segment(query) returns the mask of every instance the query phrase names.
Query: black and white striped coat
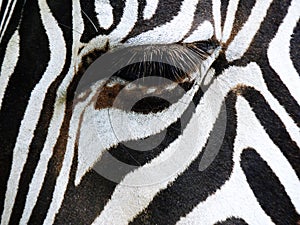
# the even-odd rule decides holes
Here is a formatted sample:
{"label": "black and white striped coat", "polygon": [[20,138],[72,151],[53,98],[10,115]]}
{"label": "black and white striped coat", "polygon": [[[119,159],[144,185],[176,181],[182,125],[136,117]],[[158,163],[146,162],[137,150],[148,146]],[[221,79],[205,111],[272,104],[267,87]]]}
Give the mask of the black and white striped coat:
{"label": "black and white striped coat", "polygon": [[[300,224],[300,105],[300,63],[300,0],[175,0],[112,0],[32,1],[3,0],[0,11],[0,108],[0,205],[1,225],[15,224],[166,224]],[[203,74],[198,75],[204,89],[196,85],[184,94],[185,106],[175,103],[158,113],[141,114],[127,113],[105,107],[98,109],[88,104],[95,86],[102,85],[101,80],[94,83],[85,96],[85,100],[74,105],[74,99],[76,88],[92,62],[106,53],[117,49],[152,44],[167,45],[175,43],[197,45],[213,50],[204,61]],[[110,109],[117,116],[128,114],[134,120],[142,120],[141,132],[136,132],[123,138],[122,142],[134,140],[142,142],[144,138],[166,132],[166,136],[160,145],[150,151],[138,152],[128,148],[117,140],[109,126],[107,114]],[[117,181],[106,178],[92,169],[95,164],[102,165],[109,156],[136,167],[124,173]],[[198,168],[209,147],[218,150],[210,165],[202,170]],[[98,121],[99,126],[96,131],[90,127],[89,118]],[[165,122],[154,126],[150,122],[155,117]],[[166,165],[174,166],[171,174],[167,172]],[[149,179],[158,180],[149,184]],[[98,147],[99,141],[103,147]]]}

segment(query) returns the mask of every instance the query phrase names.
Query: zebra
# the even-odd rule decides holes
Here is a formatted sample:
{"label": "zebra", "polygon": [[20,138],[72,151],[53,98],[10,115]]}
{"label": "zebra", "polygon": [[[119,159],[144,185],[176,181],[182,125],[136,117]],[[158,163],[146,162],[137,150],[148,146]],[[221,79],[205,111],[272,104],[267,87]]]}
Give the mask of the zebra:
{"label": "zebra", "polygon": [[[294,0],[198,0],[125,0],[114,0],[30,1],[2,0],[0,12],[0,139],[0,206],[1,224],[220,224],[300,224],[300,151],[300,105],[299,79],[300,29],[300,0]],[[155,118],[157,114],[166,115],[163,122],[155,127],[143,120],[144,128],[148,133],[119,141],[104,133],[110,121],[101,112],[116,109],[103,98],[96,98],[101,106],[90,111],[83,99],[93,99],[91,93],[99,87],[110,84],[100,80],[85,84],[82,94],[76,95],[77,88],[98,59],[112,52],[124,49],[134,53],[137,49],[154,45],[161,48],[190,49],[200,52],[197,56],[202,69],[180,97],[186,100],[184,107],[176,103],[159,108],[158,112],[146,111],[142,103],[141,112],[122,112],[134,118]],[[135,166],[116,180],[111,179],[95,167],[103,165],[110,156],[126,164]],[[130,141],[143,143],[147,138],[165,132],[165,136],[161,143],[152,150],[143,152],[128,148],[126,143]],[[100,121],[100,141],[108,145],[103,149],[97,149],[99,139],[82,115],[93,115]],[[180,164],[173,173],[164,176],[165,164],[159,164],[169,157]],[[206,149],[213,137],[212,149],[219,150],[201,170],[203,159],[211,153]],[[159,182],[147,183],[153,173],[157,179],[161,173],[163,177]],[[120,79],[115,79],[113,84],[120,84]],[[135,182],[140,185],[128,185]]]}

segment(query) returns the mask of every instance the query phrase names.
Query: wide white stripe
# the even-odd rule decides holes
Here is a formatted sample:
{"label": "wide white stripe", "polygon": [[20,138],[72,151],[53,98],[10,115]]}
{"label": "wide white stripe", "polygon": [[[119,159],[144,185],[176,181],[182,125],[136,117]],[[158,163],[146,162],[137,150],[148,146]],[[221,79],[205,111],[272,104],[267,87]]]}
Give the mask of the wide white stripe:
{"label": "wide white stripe", "polygon": [[221,32],[221,4],[220,0],[212,0],[212,10],[214,22],[215,35],[217,40],[221,40],[222,33]]}
{"label": "wide white stripe", "polygon": [[95,10],[100,27],[104,27],[102,28],[107,29],[113,24],[113,9],[111,5],[110,4],[109,0],[96,0],[94,4],[95,4]]}
{"label": "wide white stripe", "polygon": [[[139,35],[128,40],[125,44],[130,45],[156,44],[160,44],[175,43],[181,40],[188,32],[191,28],[198,0],[186,0],[182,3],[180,11],[176,17],[175,17],[169,22],[163,25],[156,27],[152,30],[143,33]],[[180,23],[180,27],[178,26]]]}
{"label": "wide white stripe", "polygon": [[193,33],[182,42],[187,43],[189,43],[203,40],[207,40],[211,38],[213,36],[214,30],[213,26],[212,25],[209,21],[205,20],[207,21],[205,21],[199,25],[195,31],[193,31]]}
{"label": "wide white stripe", "polygon": [[232,29],[235,17],[236,12],[238,7],[239,1],[240,0],[230,0],[227,10],[226,17],[224,24],[224,26],[222,36],[222,42],[225,43],[228,39],[230,36]]}
{"label": "wide white stripe", "polygon": [[146,4],[143,14],[144,19],[147,20],[151,19],[153,16],[157,8],[159,1],[160,0],[146,0]]}
{"label": "wide white stripe", "polygon": [[5,92],[5,91],[9,82],[10,77],[13,73],[15,69],[19,56],[19,39],[20,39],[18,30],[17,29],[9,41],[7,47],[2,65],[0,72],[0,110],[2,106],[2,102]]}
{"label": "wide white stripe", "polygon": [[[175,141],[162,153],[148,164],[128,174],[120,184],[116,188],[111,198],[100,215],[92,224],[106,224],[113,220],[118,224],[124,224],[131,220],[135,215],[145,208],[157,193],[168,186],[181,172],[185,170],[193,159],[198,155],[205,144],[219,111],[223,100],[229,90],[242,83],[249,86],[253,86],[262,92],[272,107],[276,107],[280,114],[282,114],[281,106],[276,101],[267,91],[262,76],[260,69],[256,63],[251,63],[245,67],[241,68],[237,67],[230,67],[220,76],[215,81],[205,93],[200,104],[198,106],[195,113],[181,136]],[[165,173],[169,168],[160,163],[165,161],[168,157],[172,157],[174,163],[181,163],[181,168],[174,172],[173,176],[165,177],[164,181],[150,186],[141,186],[143,183],[148,184],[150,178],[161,180]],[[182,154],[187,154],[190,148],[196,152],[189,152],[190,156],[190,160],[185,161],[187,156]],[[130,186],[130,184],[140,184],[140,186]],[[160,174],[155,174],[158,170]],[[293,130],[297,129],[294,125]],[[210,113],[207,113],[208,109]]]}
{"label": "wide white stripe", "polygon": [[13,159],[11,171],[7,186],[7,189],[5,199],[4,211],[2,217],[2,224],[7,224],[8,223],[17,192],[20,176],[27,158],[30,144],[32,140],[34,131],[41,112],[47,90],[51,84],[60,73],[64,65],[66,52],[65,45],[62,32],[59,27],[55,19],[52,15],[45,1],[40,0],[39,5],[41,14],[41,18],[49,40],[50,54],[50,60],[46,69],[46,70],[41,79],[32,92],[23,118],[15,146],[13,152]]}
{"label": "wide white stripe", "polygon": [[[1,36],[0,37],[0,43],[2,39],[6,29],[10,21],[12,15],[14,11],[15,6],[17,1],[15,0],[11,0],[13,1],[8,1],[8,3],[3,16],[2,19],[0,26],[0,32],[2,32]],[[9,12],[9,5],[13,5],[12,6]],[[8,13],[8,16],[7,20],[3,19],[7,16]],[[3,23],[6,22],[5,24]]]}
{"label": "wide white stripe", "polygon": [[241,58],[248,48],[251,43],[251,42],[259,28],[263,20],[267,13],[267,11],[272,1],[270,0],[266,0],[262,1],[256,1],[255,5],[252,9],[251,13],[248,19],[241,30],[238,33],[228,47],[227,51],[226,52],[226,59],[230,62],[235,60]]}
{"label": "wide white stripe", "polygon": [[[291,35],[293,34],[293,30],[299,20],[300,14],[300,0],[293,0],[289,8],[288,13],[283,22],[280,26],[278,31],[276,35],[270,44],[268,51],[268,57],[271,67],[279,74],[280,78],[288,88],[293,97],[297,100],[298,104],[300,104],[300,79],[299,75],[296,70],[290,57],[290,43]],[[300,48],[299,45],[298,43],[298,48]],[[299,60],[298,58],[294,60]]]}

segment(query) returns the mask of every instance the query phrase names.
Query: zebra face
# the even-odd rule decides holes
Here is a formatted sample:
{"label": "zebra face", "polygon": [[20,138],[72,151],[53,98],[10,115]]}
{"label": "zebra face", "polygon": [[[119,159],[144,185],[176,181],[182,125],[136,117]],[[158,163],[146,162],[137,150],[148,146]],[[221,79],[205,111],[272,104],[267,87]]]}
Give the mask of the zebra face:
{"label": "zebra face", "polygon": [[300,124],[299,61],[299,0],[270,0],[258,1],[228,0],[119,0],[25,1],[5,0],[0,3],[0,204],[1,224],[115,224],[295,224],[300,222],[299,169]]}

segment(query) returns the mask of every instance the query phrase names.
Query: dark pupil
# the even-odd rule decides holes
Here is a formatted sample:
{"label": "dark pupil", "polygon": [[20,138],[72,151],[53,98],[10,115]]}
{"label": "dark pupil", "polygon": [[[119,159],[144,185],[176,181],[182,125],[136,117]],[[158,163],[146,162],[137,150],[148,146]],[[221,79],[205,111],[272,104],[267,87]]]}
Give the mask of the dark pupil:
{"label": "dark pupil", "polygon": [[154,96],[150,96],[152,97],[146,97],[140,100],[136,103],[134,105],[131,110],[138,113],[142,113],[146,114],[151,113],[149,112],[155,113],[159,112],[169,107],[170,105],[170,104],[167,100]]}

